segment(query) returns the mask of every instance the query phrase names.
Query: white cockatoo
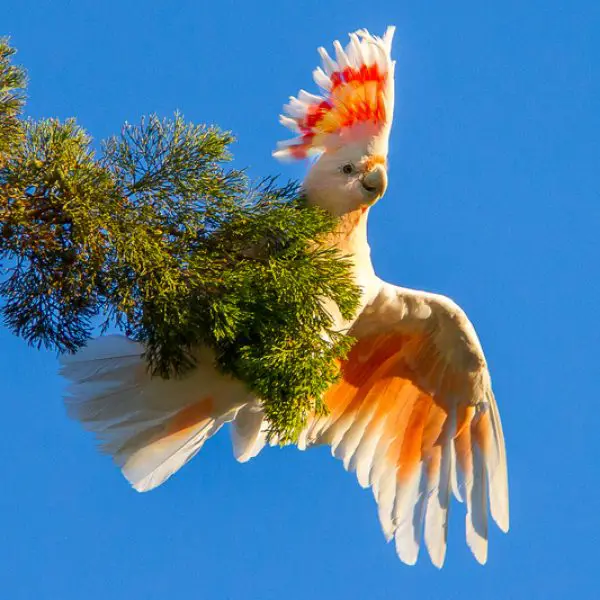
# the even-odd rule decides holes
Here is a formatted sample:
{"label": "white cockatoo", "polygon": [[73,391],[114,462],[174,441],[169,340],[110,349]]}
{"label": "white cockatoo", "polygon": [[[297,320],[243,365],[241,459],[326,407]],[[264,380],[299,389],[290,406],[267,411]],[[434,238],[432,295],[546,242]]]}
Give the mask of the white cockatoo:
{"label": "white cockatoo", "polygon": [[[395,286],[378,279],[373,269],[367,237],[367,220],[370,208],[384,194],[387,184],[387,155],[394,100],[394,62],[391,57],[392,27],[381,38],[362,30],[352,34],[345,49],[335,41],[335,60],[321,47],[322,66],[314,71],[314,78],[324,95],[316,96],[303,91],[286,106],[281,122],[299,134],[296,138],[279,144],[275,157],[297,159],[319,154],[302,184],[308,201],[339,216],[339,230],[327,241],[352,257],[355,280],[363,291],[359,310],[350,322],[337,318],[337,326],[348,329],[357,342],[341,366],[341,379],[329,389],[324,398],[330,414],[310,419],[297,444],[300,449],[326,443],[349,471],[355,471],[360,486],[372,488],[385,538],[394,540],[401,561],[415,564],[422,536],[434,564],[440,567],[445,559],[450,491],[466,505],[466,540],[478,562],[484,563],[487,557],[488,509],[501,530],[508,531],[509,517],[506,457],[503,435],[486,361],[475,330],[461,309],[448,297]],[[223,424],[230,421],[235,458],[243,462],[257,455],[267,442],[267,427],[260,403],[241,382],[217,372],[209,349],[198,349],[198,367],[182,380],[150,378],[140,345],[121,336],[107,336],[96,339],[76,355],[63,358],[62,373],[72,382],[66,401],[69,413],[95,434],[136,490],[145,492],[161,484],[188,461]]]}

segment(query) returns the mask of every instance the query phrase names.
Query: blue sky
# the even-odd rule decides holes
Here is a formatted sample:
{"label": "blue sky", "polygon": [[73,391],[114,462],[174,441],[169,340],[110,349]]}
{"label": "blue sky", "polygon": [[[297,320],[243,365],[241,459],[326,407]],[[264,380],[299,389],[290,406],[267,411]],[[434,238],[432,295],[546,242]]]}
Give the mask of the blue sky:
{"label": "blue sky", "polygon": [[397,101],[390,155],[390,186],[386,196],[371,213],[370,234],[375,266],[381,276],[395,283],[446,293],[464,306],[476,326],[488,356],[507,441],[511,498],[511,532],[492,531],[489,564],[482,569],[470,556],[464,541],[463,507],[453,505],[448,558],[441,573],[422,555],[417,567],[402,566],[381,535],[373,499],[326,451],[269,450],[245,466],[234,462],[225,431],[209,442],[200,455],[165,486],[145,496],[133,492],[107,458],[97,455],[91,438],[64,415],[55,355],[35,351],[0,328],[0,372],[3,406],[0,580],[3,599],[251,598],[446,599],[596,598],[600,532],[598,398],[600,167],[600,3],[509,0],[500,3],[378,0],[305,0],[301,2],[181,1],[3,0],[1,34],[10,34],[30,77],[28,115],[74,117],[97,139],[117,132],[122,122],[153,111],[166,116],[179,108],[189,120],[218,124],[237,133],[236,162],[257,176],[276,173],[299,179],[305,166],[277,164],[269,155],[276,141],[288,135],[276,118],[287,96],[308,85],[317,59],[316,48],[363,26],[381,34],[387,24],[396,24]]}

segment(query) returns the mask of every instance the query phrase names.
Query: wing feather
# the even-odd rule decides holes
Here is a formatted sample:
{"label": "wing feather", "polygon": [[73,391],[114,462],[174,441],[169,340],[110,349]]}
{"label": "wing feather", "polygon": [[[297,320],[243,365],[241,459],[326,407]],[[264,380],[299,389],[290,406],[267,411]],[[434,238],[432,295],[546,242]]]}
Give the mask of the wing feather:
{"label": "wing feather", "polygon": [[424,537],[426,545],[433,563],[439,568],[443,565],[447,546],[448,514],[451,482],[452,464],[453,435],[455,428],[455,409],[450,409],[444,424],[439,444],[435,444],[431,451],[430,464],[430,489],[427,507]]}
{"label": "wing feather", "polygon": [[407,564],[412,565],[416,563],[418,556],[420,543],[420,532],[424,511],[424,480],[422,464],[417,469],[413,469],[410,476],[397,483],[393,523],[395,531],[394,535],[396,550],[400,559]]}
{"label": "wing feather", "polygon": [[468,544],[479,563],[487,560],[488,504],[492,516],[503,530],[508,529],[508,493],[505,449],[501,425],[481,347],[472,327],[458,307],[442,297],[385,285],[383,292],[359,317],[350,333],[358,340],[341,368],[341,379],[323,398],[331,413],[309,423],[302,444],[326,443],[331,445],[333,455],[342,460],[345,468],[356,473],[360,486],[371,487],[378,505],[379,518],[386,540],[394,539],[399,558],[410,565],[417,560],[422,536],[433,563],[441,568],[446,555],[450,491],[466,503],[466,536]]}

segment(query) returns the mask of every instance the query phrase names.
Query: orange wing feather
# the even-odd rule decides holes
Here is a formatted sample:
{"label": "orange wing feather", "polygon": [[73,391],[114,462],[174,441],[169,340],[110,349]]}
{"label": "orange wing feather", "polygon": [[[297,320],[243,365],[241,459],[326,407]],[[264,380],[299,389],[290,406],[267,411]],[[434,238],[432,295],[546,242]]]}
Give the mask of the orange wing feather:
{"label": "orange wing feather", "polygon": [[[324,397],[330,414],[311,423],[306,430],[307,443],[326,443],[331,445],[334,455],[343,460],[346,468],[357,471],[361,484],[372,486],[379,504],[382,524],[388,537],[395,536],[398,551],[405,562],[414,562],[427,511],[431,511],[431,518],[425,526],[429,550],[433,561],[441,567],[445,554],[448,496],[451,479],[460,473],[464,488],[460,496],[466,496],[469,514],[474,513],[480,523],[484,522],[480,507],[472,506],[473,484],[485,485],[485,472],[476,472],[478,455],[485,461],[492,452],[493,424],[487,408],[458,402],[455,377],[447,373],[439,391],[423,385],[423,372],[432,380],[439,380],[441,365],[425,334],[404,335],[393,333],[369,336],[359,340],[341,365],[341,379]],[[485,561],[487,528],[475,524],[476,542],[466,535],[470,545],[479,544],[474,550],[478,559]],[[415,357],[419,357],[419,373],[414,370]],[[451,450],[457,455],[455,463],[448,454]]]}

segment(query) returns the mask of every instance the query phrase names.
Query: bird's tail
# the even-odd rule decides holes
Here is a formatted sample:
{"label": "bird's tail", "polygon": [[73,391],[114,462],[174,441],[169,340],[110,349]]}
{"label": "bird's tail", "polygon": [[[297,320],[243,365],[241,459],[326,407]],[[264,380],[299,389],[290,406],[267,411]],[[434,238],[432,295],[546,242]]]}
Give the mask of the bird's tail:
{"label": "bird's tail", "polygon": [[212,357],[208,352],[198,357],[198,365],[186,378],[166,380],[150,376],[144,359],[142,346],[122,336],[105,336],[93,340],[77,354],[63,357],[61,372],[71,383],[65,400],[68,414],[97,436],[103,451],[111,455],[133,487],[139,491],[147,491],[161,484],[196,454],[207,440],[227,422],[235,419],[233,431],[234,452],[238,460],[246,460],[260,450],[262,414],[242,383],[216,372]]}

